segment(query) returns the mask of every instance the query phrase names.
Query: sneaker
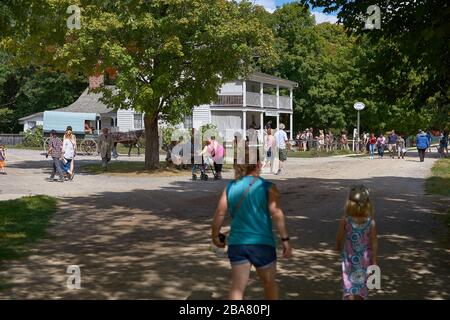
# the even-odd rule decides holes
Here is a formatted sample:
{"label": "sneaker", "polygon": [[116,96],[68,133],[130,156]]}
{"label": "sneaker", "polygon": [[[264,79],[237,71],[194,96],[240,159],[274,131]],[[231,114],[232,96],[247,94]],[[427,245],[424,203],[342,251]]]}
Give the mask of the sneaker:
{"label": "sneaker", "polygon": [[281,170],[279,170],[274,174],[276,175],[280,175],[281,174]]}
{"label": "sneaker", "polygon": [[46,178],[45,181],[52,182],[54,181],[54,177],[48,177],[50,178]]}

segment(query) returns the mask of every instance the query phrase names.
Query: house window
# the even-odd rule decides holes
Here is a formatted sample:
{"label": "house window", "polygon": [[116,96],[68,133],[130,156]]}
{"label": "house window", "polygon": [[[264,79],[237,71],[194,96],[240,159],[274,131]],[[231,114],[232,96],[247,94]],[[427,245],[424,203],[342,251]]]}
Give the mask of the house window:
{"label": "house window", "polygon": [[142,114],[138,113],[140,114],[135,113],[137,114],[134,114],[134,128],[137,129],[142,129],[143,127]]}
{"label": "house window", "polygon": [[29,121],[28,124],[28,130],[30,130],[34,129],[35,126],[36,128],[36,121]]}

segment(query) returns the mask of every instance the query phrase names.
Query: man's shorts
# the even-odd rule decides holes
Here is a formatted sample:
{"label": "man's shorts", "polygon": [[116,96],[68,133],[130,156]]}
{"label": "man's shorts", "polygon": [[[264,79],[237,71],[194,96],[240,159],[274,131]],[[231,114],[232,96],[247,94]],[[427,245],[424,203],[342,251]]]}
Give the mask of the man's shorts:
{"label": "man's shorts", "polygon": [[237,265],[246,263],[250,263],[257,268],[265,268],[271,266],[277,260],[275,247],[267,245],[228,245],[228,255],[231,265]]}
{"label": "man's shorts", "polygon": [[287,153],[288,153],[287,149],[279,149],[279,160],[282,161],[286,161],[287,159]]}

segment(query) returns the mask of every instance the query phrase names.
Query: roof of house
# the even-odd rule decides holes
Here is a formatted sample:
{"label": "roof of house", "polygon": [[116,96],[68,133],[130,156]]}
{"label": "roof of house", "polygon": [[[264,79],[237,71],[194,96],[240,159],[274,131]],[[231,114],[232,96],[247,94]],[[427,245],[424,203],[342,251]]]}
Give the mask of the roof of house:
{"label": "roof of house", "polygon": [[19,123],[23,123],[21,122],[31,119],[35,117],[43,117],[43,112],[39,112],[39,113],[32,114],[25,117],[23,117],[19,119]]}
{"label": "roof of house", "polygon": [[105,104],[100,101],[101,97],[102,97],[102,93],[97,93],[89,92],[89,88],[87,88],[75,102],[68,106],[54,110],[52,111],[65,112],[74,112],[89,113],[104,114],[108,113],[113,112],[113,108],[108,108]]}
{"label": "roof of house", "polygon": [[268,83],[286,85],[284,86],[293,87],[297,87],[298,83],[272,75],[260,72],[253,72],[246,78],[249,80],[260,81]]}
{"label": "roof of house", "polygon": [[[64,112],[87,113],[105,114],[110,113],[114,111],[112,108],[108,108],[105,104],[100,101],[103,93],[97,93],[89,92],[89,88],[86,88],[85,90],[76,101],[68,106],[61,108],[53,110],[51,111]],[[39,112],[19,119],[20,124],[21,123],[29,119],[34,117],[43,116],[43,112]],[[110,87],[114,89],[113,85]]]}
{"label": "roof of house", "polygon": [[[103,93],[94,93],[89,91],[88,87],[75,102],[68,106],[61,108],[53,110],[54,111],[65,112],[75,112],[88,113],[105,114],[110,113],[115,111],[111,108],[108,108],[105,104],[100,101]],[[297,83],[292,81],[261,72],[254,72],[247,77],[248,80],[259,81],[275,85],[281,85],[289,87],[296,87],[299,85]],[[43,112],[33,114],[19,119],[19,122],[22,123],[27,120],[34,117],[43,116]],[[115,86],[107,86],[114,91]]]}

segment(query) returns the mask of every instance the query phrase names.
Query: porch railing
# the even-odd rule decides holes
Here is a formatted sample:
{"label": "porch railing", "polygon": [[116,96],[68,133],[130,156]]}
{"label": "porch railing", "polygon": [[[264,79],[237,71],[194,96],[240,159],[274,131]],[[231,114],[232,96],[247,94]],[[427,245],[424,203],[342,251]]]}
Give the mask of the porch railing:
{"label": "porch railing", "polygon": [[243,105],[243,96],[241,95],[219,95],[217,101],[216,101],[212,104],[217,105]]}
{"label": "porch railing", "polygon": [[260,95],[259,93],[250,92],[246,92],[246,102],[247,106],[255,106],[259,107],[261,106],[261,102]]}
{"label": "porch railing", "polygon": [[284,96],[279,96],[279,100],[280,108],[283,109],[291,109],[291,102],[290,97]]}
{"label": "porch railing", "polygon": [[277,107],[276,100],[276,96],[272,95],[264,94],[264,107],[270,107],[275,108]]}

